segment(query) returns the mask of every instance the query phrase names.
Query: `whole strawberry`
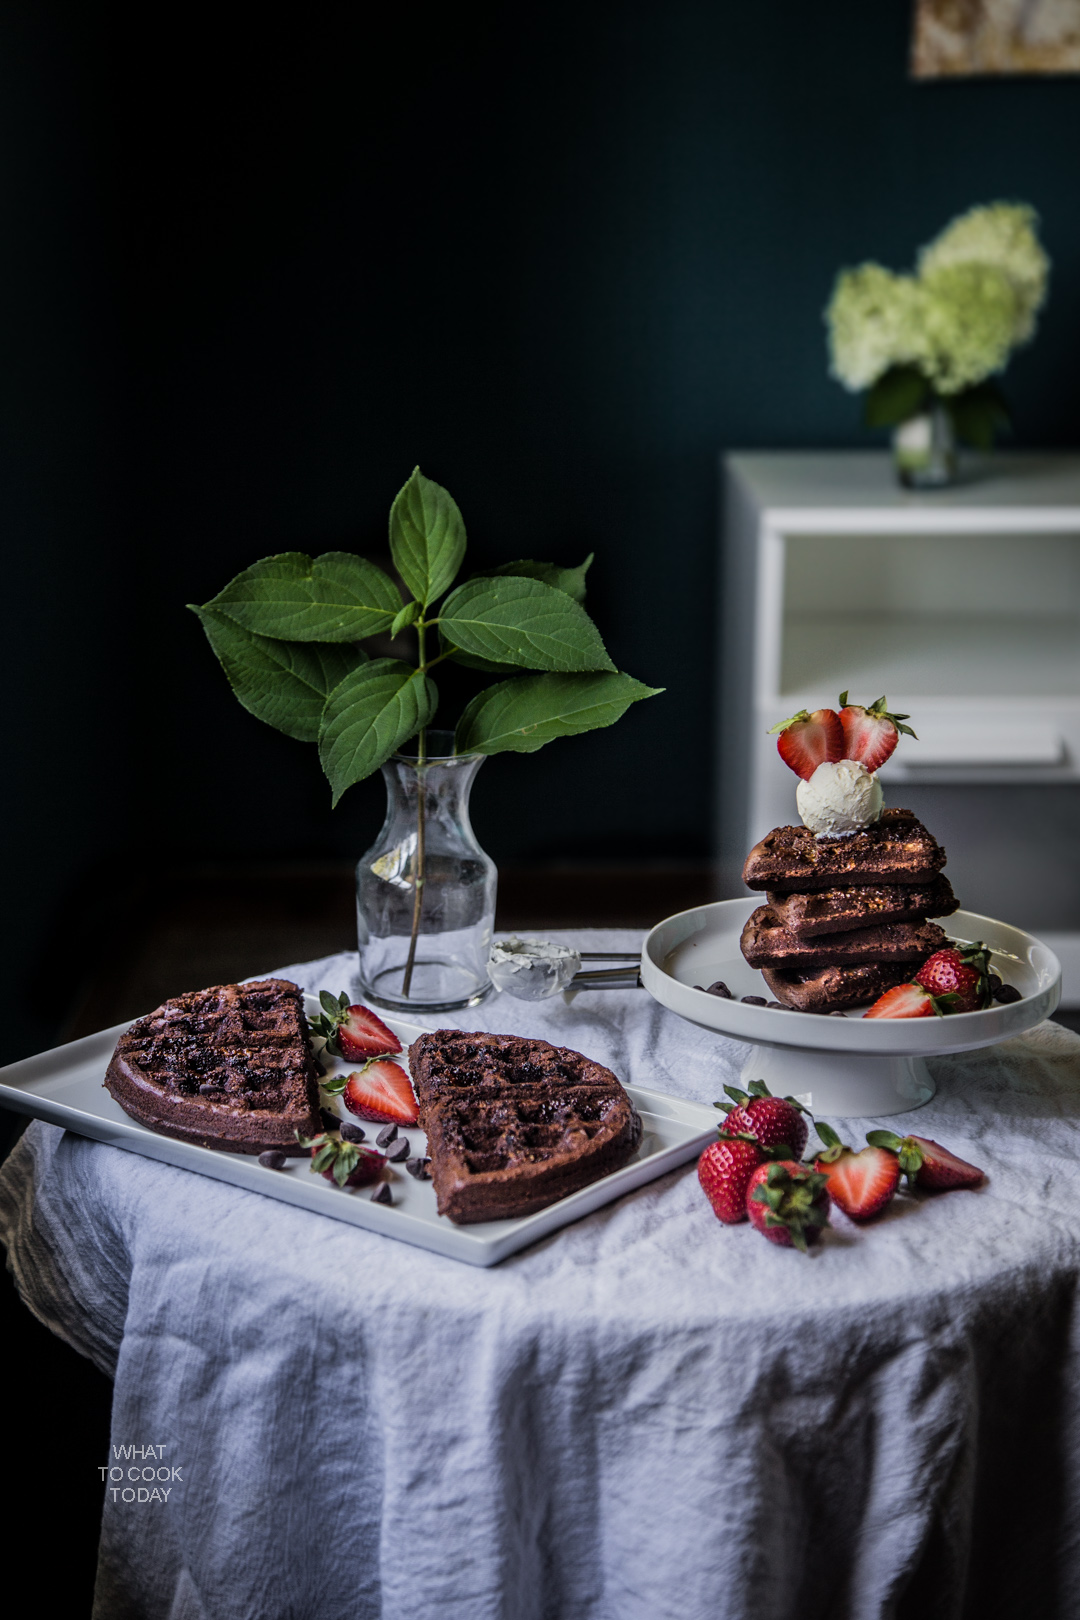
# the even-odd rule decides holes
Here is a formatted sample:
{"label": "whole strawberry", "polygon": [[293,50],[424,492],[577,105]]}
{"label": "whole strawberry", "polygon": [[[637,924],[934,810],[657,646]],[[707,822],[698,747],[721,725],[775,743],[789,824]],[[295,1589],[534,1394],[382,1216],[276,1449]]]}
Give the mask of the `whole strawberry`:
{"label": "whole strawberry", "polygon": [[932,954],[914,976],[914,981],[944,1004],[946,1011],[952,1013],[969,1012],[987,1007],[993,998],[990,980],[989,950],[980,942],[966,945],[952,945]]}
{"label": "whole strawberry", "polygon": [[750,1180],[746,1206],[751,1222],[768,1240],[781,1246],[793,1246],[804,1252],[819,1239],[822,1228],[828,1224],[830,1203],[826,1176],[791,1160],[780,1160],[758,1166]]}
{"label": "whole strawberry", "polygon": [[306,1138],[297,1130],[296,1134],[299,1145],[310,1149],[312,1154],[311,1170],[340,1187],[367,1185],[379,1180],[386,1163],[385,1155],[366,1145],[359,1146],[342,1138],[338,1132],[324,1132],[313,1138]]}
{"label": "whole strawberry", "polygon": [[857,1153],[842,1142],[836,1132],[824,1122],[815,1120],[815,1129],[825,1149],[816,1155],[813,1167],[826,1176],[830,1198],[851,1220],[864,1221],[872,1219],[886,1207],[897,1191],[901,1175],[897,1153],[881,1146],[868,1146]]}
{"label": "whole strawberry", "polygon": [[745,1138],[726,1135],[722,1126],[720,1138],[705,1149],[698,1162],[698,1178],[718,1218],[724,1223],[735,1224],[747,1219],[747,1197],[751,1176],[763,1162],[764,1156],[758,1144]]}
{"label": "whole strawberry", "polygon": [[713,1104],[726,1113],[726,1120],[721,1130],[730,1134],[741,1133],[754,1138],[765,1148],[786,1147],[791,1157],[800,1158],[807,1143],[808,1129],[802,1106],[793,1097],[779,1098],[773,1096],[763,1081],[752,1081],[746,1093],[728,1085],[723,1089],[732,1102]]}
{"label": "whole strawberry", "polygon": [[979,1186],[986,1180],[985,1173],[932,1140],[910,1135],[903,1138],[888,1130],[876,1130],[867,1134],[867,1141],[873,1146],[884,1148],[897,1154],[900,1171],[907,1176],[909,1186],[917,1186],[923,1190],[938,1191]]}

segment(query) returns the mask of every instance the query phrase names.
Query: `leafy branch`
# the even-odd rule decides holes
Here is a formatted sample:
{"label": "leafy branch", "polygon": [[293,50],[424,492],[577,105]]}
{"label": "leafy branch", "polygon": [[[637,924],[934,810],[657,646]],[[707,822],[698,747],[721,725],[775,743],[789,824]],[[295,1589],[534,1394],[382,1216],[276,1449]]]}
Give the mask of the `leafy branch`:
{"label": "leafy branch", "polygon": [[[363,557],[332,551],[314,559],[295,551],[264,558],[242,571],[196,613],[239,702],[259,719],[296,739],[315,742],[336,803],[350,786],[370,775],[415,736],[423,764],[427,731],[440,700],[431,670],[448,660],[501,678],[469,702],[456,727],[455,752],[532,752],[553,739],[612,725],[630,705],[659,691],[615,670],[596,626],[582,605],[591,556],[575,569],[525,559],[455,584],[467,552],[464,521],[449,492],[416,469],[398,494],[390,511],[390,551],[406,595],[385,571]],[[417,636],[417,660],[369,656],[361,644],[376,634],[398,635],[410,627]]]}

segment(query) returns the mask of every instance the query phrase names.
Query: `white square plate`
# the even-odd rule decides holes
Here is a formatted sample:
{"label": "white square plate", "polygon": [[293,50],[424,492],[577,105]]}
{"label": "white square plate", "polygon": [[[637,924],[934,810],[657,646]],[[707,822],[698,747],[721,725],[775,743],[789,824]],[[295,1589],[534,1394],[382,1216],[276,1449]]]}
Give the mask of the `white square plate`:
{"label": "white square plate", "polygon": [[[479,1266],[488,1267],[601,1206],[696,1157],[715,1135],[719,1118],[712,1107],[635,1086],[626,1088],[643,1120],[643,1143],[629,1164],[528,1217],[458,1226],[437,1214],[432,1182],[415,1180],[399,1165],[386,1169],[394,1201],[390,1207],[371,1202],[372,1187],[342,1190],[311,1173],[309,1161],[299,1159],[277,1172],[261,1167],[256,1157],[216,1151],[155,1134],[128,1117],[102,1085],[119,1034],[129,1025],[123,1024],[0,1069],[0,1104],[92,1138],[221,1180]],[[388,1016],[386,1022],[405,1046],[423,1032],[419,1027]],[[405,1128],[414,1156],[427,1154],[424,1132]],[[365,1126],[372,1141],[381,1127]],[[309,1017],[318,1011],[317,1003],[309,998]],[[334,1063],[329,1072],[356,1066]]]}

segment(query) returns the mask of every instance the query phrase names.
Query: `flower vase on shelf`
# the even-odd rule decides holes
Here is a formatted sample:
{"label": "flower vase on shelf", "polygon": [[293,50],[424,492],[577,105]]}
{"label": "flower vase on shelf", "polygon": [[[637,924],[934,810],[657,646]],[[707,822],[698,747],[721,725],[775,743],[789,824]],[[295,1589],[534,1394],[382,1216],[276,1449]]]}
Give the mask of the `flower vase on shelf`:
{"label": "flower vase on shelf", "polygon": [[894,462],[899,481],[905,488],[923,490],[944,488],[956,482],[958,466],[955,429],[951,412],[941,401],[935,400],[924,410],[902,422],[895,428],[892,439]]}
{"label": "flower vase on shelf", "polygon": [[469,820],[469,797],[483,754],[454,755],[452,732],[429,730],[425,754],[398,752],[382,766],[388,797],[387,817],[376,841],[356,866],[360,991],[363,999],[399,1013],[447,1011],[478,1003],[491,991],[488,963],[494,925],[497,877],[495,865],[478,845]]}

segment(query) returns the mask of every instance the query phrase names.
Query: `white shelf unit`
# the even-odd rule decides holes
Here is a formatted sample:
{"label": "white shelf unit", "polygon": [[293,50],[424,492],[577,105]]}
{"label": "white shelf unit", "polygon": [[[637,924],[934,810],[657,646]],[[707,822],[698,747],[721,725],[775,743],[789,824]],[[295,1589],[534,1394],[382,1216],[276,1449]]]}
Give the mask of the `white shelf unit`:
{"label": "white shelf unit", "polygon": [[[866,704],[884,693],[892,710],[911,713],[919,742],[906,738],[881,775],[888,803],[909,803],[946,845],[962,905],[1041,931],[1080,967],[1080,454],[1004,453],[973,461],[962,484],[934,494],[910,493],[897,486],[888,455],[880,452],[744,453],[722,458],[723,634],[720,706],[720,849],[728,889],[739,893],[742,856],[770,827],[794,820],[794,778],[780,760],[768,728],[802,708],[835,706],[841,689]],[[1080,1005],[1080,971],[1066,987],[1070,1004]]]}

